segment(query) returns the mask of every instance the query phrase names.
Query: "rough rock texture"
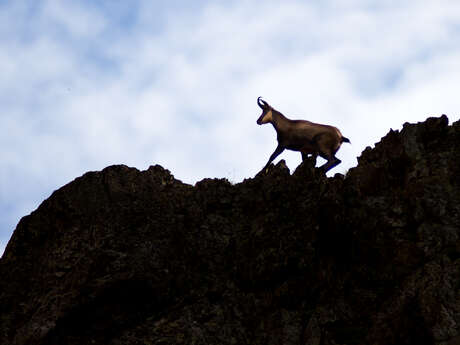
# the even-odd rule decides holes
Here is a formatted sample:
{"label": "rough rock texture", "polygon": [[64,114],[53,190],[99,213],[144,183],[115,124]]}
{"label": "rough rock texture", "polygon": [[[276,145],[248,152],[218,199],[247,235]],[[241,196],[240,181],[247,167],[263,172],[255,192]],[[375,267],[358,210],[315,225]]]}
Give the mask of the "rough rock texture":
{"label": "rough rock texture", "polygon": [[125,166],[111,166],[100,172],[90,172],[56,191],[34,212],[20,221],[0,262],[0,344],[284,344],[326,345],[331,344],[460,344],[460,121],[449,126],[446,116],[415,124],[405,124],[402,132],[390,131],[374,149],[367,148],[359,159],[359,165],[346,175],[327,178],[307,160],[291,176],[283,162],[235,186],[224,179],[206,179],[192,186],[181,183],[159,165],[142,172]]}

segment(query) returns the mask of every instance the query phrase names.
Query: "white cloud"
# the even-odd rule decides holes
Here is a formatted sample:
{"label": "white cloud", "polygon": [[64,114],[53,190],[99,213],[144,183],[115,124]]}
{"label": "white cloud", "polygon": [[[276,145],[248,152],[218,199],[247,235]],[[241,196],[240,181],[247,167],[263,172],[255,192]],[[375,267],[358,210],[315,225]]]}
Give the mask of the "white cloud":
{"label": "white cloud", "polygon": [[[30,7],[16,1],[3,6],[0,16],[0,99],[4,108],[0,117],[1,191],[0,210],[8,210],[9,220],[0,231],[1,241],[6,241],[19,217],[29,212],[53,190],[86,171],[100,169],[109,164],[122,163],[144,169],[151,164],[161,164],[178,178],[191,183],[206,177],[228,177],[234,182],[256,175],[276,146],[275,133],[269,126],[258,127],[255,122],[261,110],[256,105],[256,96],[262,96],[287,116],[337,125],[353,144],[343,146],[338,155],[344,162],[332,172],[344,172],[356,163],[356,158],[365,146],[375,144],[391,127],[398,128],[406,121],[422,121],[428,115],[448,114],[452,120],[458,119],[458,98],[455,93],[460,71],[460,28],[456,21],[460,16],[460,4],[450,1],[373,2],[356,0],[306,3],[296,1],[255,3],[248,1],[235,1],[227,3],[195,2],[185,7],[174,2],[163,5],[151,1],[136,2],[126,5],[47,1]],[[300,153],[283,153],[279,159],[286,159],[292,170],[300,161]]]}
{"label": "white cloud", "polygon": [[46,0],[42,8],[40,8],[41,14],[42,25],[46,27],[50,31],[54,33],[55,30],[65,31],[65,33],[77,40],[82,39],[87,39],[96,36],[102,32],[107,24],[105,19],[90,2],[85,4],[68,0],[62,1]]}

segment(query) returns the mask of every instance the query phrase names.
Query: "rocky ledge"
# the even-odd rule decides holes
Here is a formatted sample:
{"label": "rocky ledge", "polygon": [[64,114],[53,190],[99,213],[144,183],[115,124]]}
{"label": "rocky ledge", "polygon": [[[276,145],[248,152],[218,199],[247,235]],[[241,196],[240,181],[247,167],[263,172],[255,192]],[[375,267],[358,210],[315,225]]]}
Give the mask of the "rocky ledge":
{"label": "rocky ledge", "polygon": [[224,179],[205,179],[194,186],[184,184],[158,165],[142,171],[124,166],[111,166],[99,172],[89,172],[53,193],[37,210],[20,221],[0,262],[0,344],[34,345],[63,344],[307,344],[311,345],[354,344],[460,344],[460,121],[449,126],[447,116],[405,125],[401,131],[390,131],[373,149],[367,148],[360,157],[358,166],[346,174],[327,178],[307,160],[291,175],[282,161],[268,170],[238,184],[232,184]]}

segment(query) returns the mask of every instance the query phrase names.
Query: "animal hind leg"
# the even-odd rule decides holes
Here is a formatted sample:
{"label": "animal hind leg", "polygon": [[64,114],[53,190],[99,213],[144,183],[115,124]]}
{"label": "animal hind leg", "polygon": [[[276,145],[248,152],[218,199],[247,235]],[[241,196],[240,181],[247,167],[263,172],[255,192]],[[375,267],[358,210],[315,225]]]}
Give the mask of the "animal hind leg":
{"label": "animal hind leg", "polygon": [[325,173],[336,166],[341,163],[341,160],[334,156],[338,148],[335,148],[334,146],[335,140],[325,133],[321,135],[317,135],[319,136],[315,139],[320,150],[319,155],[328,161],[320,167]]}
{"label": "animal hind leg", "polygon": [[321,168],[323,169],[325,173],[327,172],[336,166],[341,163],[341,160],[334,156],[332,156],[325,164],[320,167]]}

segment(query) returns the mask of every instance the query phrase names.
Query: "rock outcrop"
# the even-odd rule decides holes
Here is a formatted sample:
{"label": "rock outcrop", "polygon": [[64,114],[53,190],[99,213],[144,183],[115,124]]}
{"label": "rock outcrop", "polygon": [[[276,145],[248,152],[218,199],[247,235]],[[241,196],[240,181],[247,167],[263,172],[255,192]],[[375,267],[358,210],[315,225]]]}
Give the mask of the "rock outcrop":
{"label": "rock outcrop", "polygon": [[306,344],[310,345],[355,344],[460,344],[460,121],[449,126],[447,116],[405,125],[401,131],[390,131],[373,149],[367,148],[360,157],[358,166],[346,174],[327,178],[308,161],[301,164],[291,176],[283,161],[254,177],[234,185],[223,179],[205,179],[194,186],[183,184],[158,165],[142,171],[124,166],[111,166],[99,172],[89,172],[55,192],[30,215],[20,221],[0,262],[0,344],[22,345],[95,344]]}

